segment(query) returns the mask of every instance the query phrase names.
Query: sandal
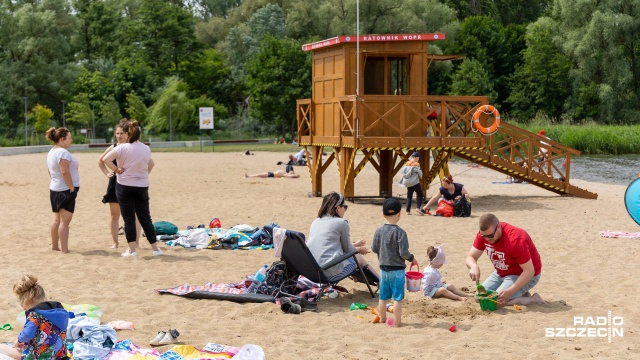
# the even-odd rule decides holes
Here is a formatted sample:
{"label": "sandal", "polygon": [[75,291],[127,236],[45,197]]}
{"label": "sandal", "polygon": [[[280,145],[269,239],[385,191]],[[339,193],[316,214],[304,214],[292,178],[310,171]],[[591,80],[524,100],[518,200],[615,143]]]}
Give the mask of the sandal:
{"label": "sandal", "polygon": [[301,306],[292,302],[290,298],[286,297],[284,297],[280,299],[281,306],[281,310],[286,313],[293,314],[299,314],[303,311],[302,310]]}
{"label": "sandal", "polygon": [[117,230],[119,230],[118,235],[123,235],[125,234],[124,229],[124,227],[122,226]]}

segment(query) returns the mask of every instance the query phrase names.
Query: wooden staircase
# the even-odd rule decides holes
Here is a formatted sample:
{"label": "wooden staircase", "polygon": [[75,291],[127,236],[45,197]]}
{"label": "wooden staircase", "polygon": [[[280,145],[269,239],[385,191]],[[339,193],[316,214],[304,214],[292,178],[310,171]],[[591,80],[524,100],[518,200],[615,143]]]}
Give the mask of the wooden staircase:
{"label": "wooden staircase", "polygon": [[[579,151],[507,123],[503,122],[496,133],[486,138],[484,147],[475,149],[454,149],[454,155],[523,181],[561,195],[567,195],[590,199],[597,199],[597,193],[569,184],[571,161],[571,155],[580,155]],[[540,155],[538,151],[541,146],[547,149],[546,156]],[[558,166],[558,161],[563,164]]]}

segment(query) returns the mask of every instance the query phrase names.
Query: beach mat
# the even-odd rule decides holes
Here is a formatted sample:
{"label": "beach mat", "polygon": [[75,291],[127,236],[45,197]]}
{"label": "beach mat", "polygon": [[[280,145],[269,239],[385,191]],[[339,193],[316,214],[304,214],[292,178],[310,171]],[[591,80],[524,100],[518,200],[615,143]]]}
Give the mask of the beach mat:
{"label": "beach mat", "polygon": [[159,294],[170,294],[195,299],[207,299],[224,300],[242,303],[251,302],[256,303],[271,302],[275,302],[274,298],[270,295],[246,293],[245,283],[243,281],[231,284],[218,283],[220,284],[210,283],[203,285],[192,286],[185,284],[173,288],[156,290]]}
{"label": "beach mat", "polygon": [[235,302],[240,303],[264,303],[269,302],[274,303],[275,301],[272,295],[245,293],[247,294],[237,294],[225,293],[202,291],[195,291],[181,296],[188,298],[199,299],[206,299],[223,300]]}

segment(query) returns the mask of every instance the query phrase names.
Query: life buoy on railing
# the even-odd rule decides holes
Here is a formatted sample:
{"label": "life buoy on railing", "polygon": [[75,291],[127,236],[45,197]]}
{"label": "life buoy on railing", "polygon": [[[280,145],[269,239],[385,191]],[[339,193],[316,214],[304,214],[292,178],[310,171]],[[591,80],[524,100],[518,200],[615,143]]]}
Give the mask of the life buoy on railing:
{"label": "life buoy on railing", "polygon": [[[498,110],[494,106],[488,105],[481,105],[476,111],[473,116],[472,121],[472,125],[474,129],[485,135],[490,135],[496,132],[500,125],[500,114]],[[492,114],[494,118],[493,124],[489,127],[483,127],[480,122],[480,114]]]}

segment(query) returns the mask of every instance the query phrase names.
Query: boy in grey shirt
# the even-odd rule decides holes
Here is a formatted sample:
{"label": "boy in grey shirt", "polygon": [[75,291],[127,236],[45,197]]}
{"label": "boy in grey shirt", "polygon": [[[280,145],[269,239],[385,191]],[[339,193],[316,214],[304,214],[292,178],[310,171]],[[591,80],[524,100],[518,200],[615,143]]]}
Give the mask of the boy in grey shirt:
{"label": "boy in grey shirt", "polygon": [[404,261],[410,261],[413,265],[417,265],[417,261],[409,251],[409,246],[406,232],[397,225],[400,218],[401,208],[400,202],[396,199],[392,198],[387,198],[383,204],[383,214],[387,222],[376,230],[373,240],[372,251],[378,255],[380,270],[380,285],[378,313],[379,311],[380,322],[386,322],[386,307],[387,301],[393,297],[394,303],[394,326],[397,327],[401,326],[401,316],[402,310],[401,303],[404,298],[405,270],[406,266]]}

